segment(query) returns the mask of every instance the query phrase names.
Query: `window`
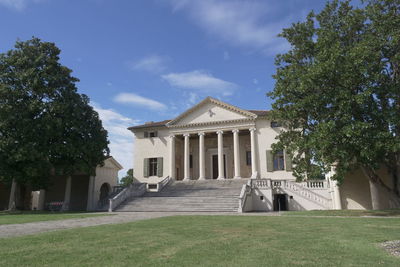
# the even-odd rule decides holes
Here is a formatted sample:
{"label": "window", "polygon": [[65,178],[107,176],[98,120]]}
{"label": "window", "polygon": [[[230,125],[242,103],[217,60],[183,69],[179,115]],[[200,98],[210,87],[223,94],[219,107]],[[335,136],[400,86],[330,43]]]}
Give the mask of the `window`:
{"label": "window", "polygon": [[249,166],[251,165],[251,151],[246,151],[246,165]]}
{"label": "window", "polygon": [[156,176],[157,174],[157,158],[150,158],[149,161],[149,176]]}
{"label": "window", "polygon": [[145,131],[144,134],[144,138],[151,138],[156,137],[158,136],[158,132],[157,131],[149,132]]}
{"label": "window", "polygon": [[279,170],[283,170],[285,169],[284,164],[284,155],[283,151],[278,151],[277,153],[273,155],[273,167],[274,171]]}
{"label": "window", "polygon": [[280,123],[275,121],[271,121],[271,128],[274,128],[281,127],[281,124]]}

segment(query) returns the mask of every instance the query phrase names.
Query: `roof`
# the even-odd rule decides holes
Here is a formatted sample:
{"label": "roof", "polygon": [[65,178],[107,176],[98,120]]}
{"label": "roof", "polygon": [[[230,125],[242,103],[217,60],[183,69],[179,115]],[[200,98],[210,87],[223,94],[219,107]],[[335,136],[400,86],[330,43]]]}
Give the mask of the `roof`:
{"label": "roof", "polygon": [[170,120],[162,120],[164,121],[152,122],[147,123],[140,125],[134,126],[127,128],[130,130],[145,128],[158,127],[162,127],[166,125],[169,121],[172,121]]}

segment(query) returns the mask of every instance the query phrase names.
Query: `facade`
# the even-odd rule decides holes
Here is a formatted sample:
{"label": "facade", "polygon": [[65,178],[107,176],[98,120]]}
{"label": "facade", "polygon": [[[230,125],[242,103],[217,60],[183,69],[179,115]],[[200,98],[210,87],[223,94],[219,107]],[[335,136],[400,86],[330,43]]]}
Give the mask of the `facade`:
{"label": "facade", "polygon": [[[335,181],[329,179],[318,181],[309,181],[302,183],[296,183],[292,171],[292,165],[290,157],[283,150],[273,155],[271,147],[282,128],[277,123],[267,119],[268,111],[261,110],[244,110],[213,98],[208,97],[174,119],[157,122],[149,122],[145,124],[128,128],[135,134],[134,168],[136,179],[140,182],[148,184],[149,188],[158,188],[157,184],[162,183],[167,177],[173,180],[213,180],[240,179],[249,181],[241,194],[241,199],[245,199],[241,205],[242,211],[266,211],[276,209],[277,206],[290,210],[333,209],[361,209],[372,208],[372,199],[368,180],[358,173],[348,175],[352,177],[339,187]],[[386,203],[380,207],[387,207]],[[344,193],[341,197],[341,189]]]}

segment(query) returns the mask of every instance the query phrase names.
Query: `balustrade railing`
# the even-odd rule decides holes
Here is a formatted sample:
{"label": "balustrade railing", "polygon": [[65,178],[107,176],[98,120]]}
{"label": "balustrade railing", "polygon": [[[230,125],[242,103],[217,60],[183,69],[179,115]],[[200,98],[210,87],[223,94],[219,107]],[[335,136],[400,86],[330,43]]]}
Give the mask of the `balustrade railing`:
{"label": "balustrade railing", "polygon": [[251,195],[252,185],[252,183],[250,179],[247,183],[242,186],[241,192],[239,196],[239,207],[238,212],[243,212],[245,207],[246,201],[248,196]]}
{"label": "balustrade railing", "polygon": [[252,188],[265,189],[271,188],[271,180],[267,179],[251,179],[251,186]]}
{"label": "balustrade railing", "polygon": [[133,197],[143,195],[146,191],[146,184],[142,183],[144,184],[131,184],[127,187],[125,188],[114,197],[110,199],[109,200],[109,212],[111,212],[122,203],[126,200]]}

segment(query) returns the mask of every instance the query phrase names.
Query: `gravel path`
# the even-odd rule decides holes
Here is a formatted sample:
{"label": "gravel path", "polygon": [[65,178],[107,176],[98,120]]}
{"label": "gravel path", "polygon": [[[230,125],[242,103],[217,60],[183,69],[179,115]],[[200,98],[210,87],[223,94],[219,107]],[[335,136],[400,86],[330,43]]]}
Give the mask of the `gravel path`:
{"label": "gravel path", "polygon": [[[285,215],[277,212],[244,213],[230,212],[117,212],[110,216],[100,216],[77,219],[71,219],[48,221],[37,222],[18,224],[12,224],[0,225],[0,238],[14,237],[64,229],[68,229],[100,225],[126,223],[136,221],[170,216],[183,215],[224,215],[247,216],[278,216]],[[301,216],[294,215],[286,217],[316,217],[333,218],[337,217],[344,218],[400,218],[398,217],[377,217],[373,216],[363,217],[339,216]]]}
{"label": "gravel path", "polygon": [[[71,219],[48,221],[37,222],[18,224],[12,224],[0,225],[0,238],[13,237],[57,230],[65,229],[69,229],[81,227],[86,227],[99,225],[124,223],[148,219],[179,215],[245,215],[245,214],[225,212],[221,213],[213,212],[161,212],[124,212],[122,213],[112,213],[115,215],[109,216],[100,216],[77,219]],[[271,213],[255,213],[254,215],[266,215],[273,216],[279,214]]]}

